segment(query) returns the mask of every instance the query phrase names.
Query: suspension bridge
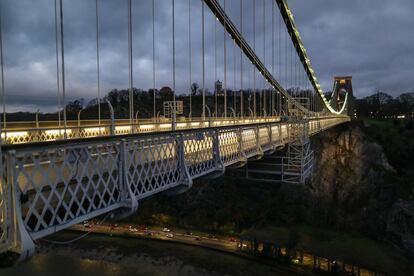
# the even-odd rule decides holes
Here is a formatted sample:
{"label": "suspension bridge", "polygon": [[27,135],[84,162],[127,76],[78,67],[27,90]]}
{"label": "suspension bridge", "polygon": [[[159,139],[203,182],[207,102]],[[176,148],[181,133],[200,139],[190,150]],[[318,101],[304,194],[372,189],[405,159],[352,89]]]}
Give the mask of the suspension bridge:
{"label": "suspension bridge", "polygon": [[[49,3],[54,9],[54,22],[56,79],[56,100],[55,120],[41,120],[37,111],[34,120],[9,120],[7,109],[7,81],[4,76],[8,69],[4,61],[7,56],[7,36],[2,34],[2,20],[0,8],[1,92],[3,113],[0,128],[1,145],[0,192],[0,253],[15,252],[24,260],[34,253],[35,241],[86,220],[108,213],[121,218],[137,211],[140,200],[161,192],[172,194],[181,193],[190,189],[194,179],[219,177],[227,170],[245,170],[246,176],[259,175],[269,181],[303,184],[311,175],[313,166],[313,155],[308,137],[349,120],[352,116],[352,80],[350,76],[335,77],[332,92],[328,95],[322,91],[286,0],[244,0],[236,1],[200,0],[180,0],[162,1],[169,7],[171,24],[171,44],[161,41],[171,60],[171,93],[162,99],[156,83],[157,69],[157,6],[154,0],[149,1],[149,27],[152,33],[145,43],[153,48],[148,70],[152,70],[152,78],[148,93],[152,94],[150,116],[138,116],[144,113],[140,107],[134,81],[134,39],[137,34],[134,30],[134,11],[141,9],[141,1],[126,0],[128,73],[127,114],[117,114],[110,97],[102,97],[101,65],[101,0],[93,0],[96,36],[96,86],[95,117],[81,119],[81,108],[77,113],[77,119],[69,118],[65,57],[65,25],[72,23],[65,20],[65,7],[70,4],[60,0],[54,0]],[[249,162],[275,155],[282,148],[284,155],[269,159],[273,166],[264,170],[256,169],[249,171]],[[180,45],[187,43],[188,63],[186,68],[177,65],[177,37]],[[177,25],[177,18],[187,18],[188,26]],[[177,72],[185,70],[189,77],[177,79]],[[193,84],[200,81],[199,89]]]}

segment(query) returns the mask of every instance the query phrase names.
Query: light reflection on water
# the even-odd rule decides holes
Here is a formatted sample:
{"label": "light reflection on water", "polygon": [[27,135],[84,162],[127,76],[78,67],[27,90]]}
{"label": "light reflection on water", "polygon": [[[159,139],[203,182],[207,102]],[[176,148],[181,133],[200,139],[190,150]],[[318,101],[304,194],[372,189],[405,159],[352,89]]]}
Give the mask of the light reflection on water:
{"label": "light reflection on water", "polygon": [[145,275],[166,275],[157,271],[137,272],[135,269],[123,267],[115,263],[111,263],[102,261],[98,261],[87,259],[74,258],[66,256],[62,256],[50,254],[37,254],[29,260],[11,268],[0,269],[0,276],[18,276],[22,275],[29,276],[35,276],[39,275],[46,276],[74,276],[72,275],[81,276],[88,276],[95,275],[104,276]]}

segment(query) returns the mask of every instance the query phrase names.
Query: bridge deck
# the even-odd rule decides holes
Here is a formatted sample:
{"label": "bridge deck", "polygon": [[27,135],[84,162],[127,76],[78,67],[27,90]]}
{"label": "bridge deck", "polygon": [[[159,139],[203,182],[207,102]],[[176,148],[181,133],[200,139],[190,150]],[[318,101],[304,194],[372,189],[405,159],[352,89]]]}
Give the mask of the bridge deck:
{"label": "bridge deck", "polygon": [[[225,167],[240,164],[245,164],[248,158],[260,158],[263,154],[289,142],[289,127],[291,123],[285,122],[264,122],[243,125],[159,132],[47,142],[3,145],[4,171],[4,178],[0,184],[1,229],[6,229],[12,221],[12,215],[6,207],[12,202],[18,202],[21,222],[32,239],[37,239],[98,215],[124,207],[132,208],[133,203],[159,192],[178,187],[190,188],[192,180],[215,172],[223,174]],[[338,124],[348,121],[348,117],[336,116],[309,120],[308,127],[311,135]],[[13,193],[8,187],[19,187]],[[3,241],[10,239],[3,233]]]}

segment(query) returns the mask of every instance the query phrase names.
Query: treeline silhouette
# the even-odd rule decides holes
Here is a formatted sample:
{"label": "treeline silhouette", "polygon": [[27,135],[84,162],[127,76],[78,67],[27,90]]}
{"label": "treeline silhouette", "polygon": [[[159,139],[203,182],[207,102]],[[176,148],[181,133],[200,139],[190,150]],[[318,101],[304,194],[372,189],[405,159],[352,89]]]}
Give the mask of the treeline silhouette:
{"label": "treeline silhouette", "polygon": [[378,91],[378,92],[374,94],[361,99],[355,99],[355,105],[356,113],[357,117],[361,117],[366,118],[366,117],[382,119],[403,118],[401,117],[410,118],[414,118],[414,92],[404,93],[394,98],[394,97],[386,93]]}

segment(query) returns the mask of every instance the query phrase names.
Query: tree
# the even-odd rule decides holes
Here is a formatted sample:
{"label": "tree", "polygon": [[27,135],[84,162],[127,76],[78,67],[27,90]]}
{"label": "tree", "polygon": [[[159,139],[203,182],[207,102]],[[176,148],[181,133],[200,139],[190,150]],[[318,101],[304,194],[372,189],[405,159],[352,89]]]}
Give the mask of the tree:
{"label": "tree", "polygon": [[199,85],[195,82],[191,84],[191,93],[194,97],[196,95],[199,88]]}
{"label": "tree", "polygon": [[66,106],[66,112],[69,113],[76,113],[80,110],[83,109],[84,103],[84,99],[82,98],[80,99],[78,99],[72,102],[69,102]]}

